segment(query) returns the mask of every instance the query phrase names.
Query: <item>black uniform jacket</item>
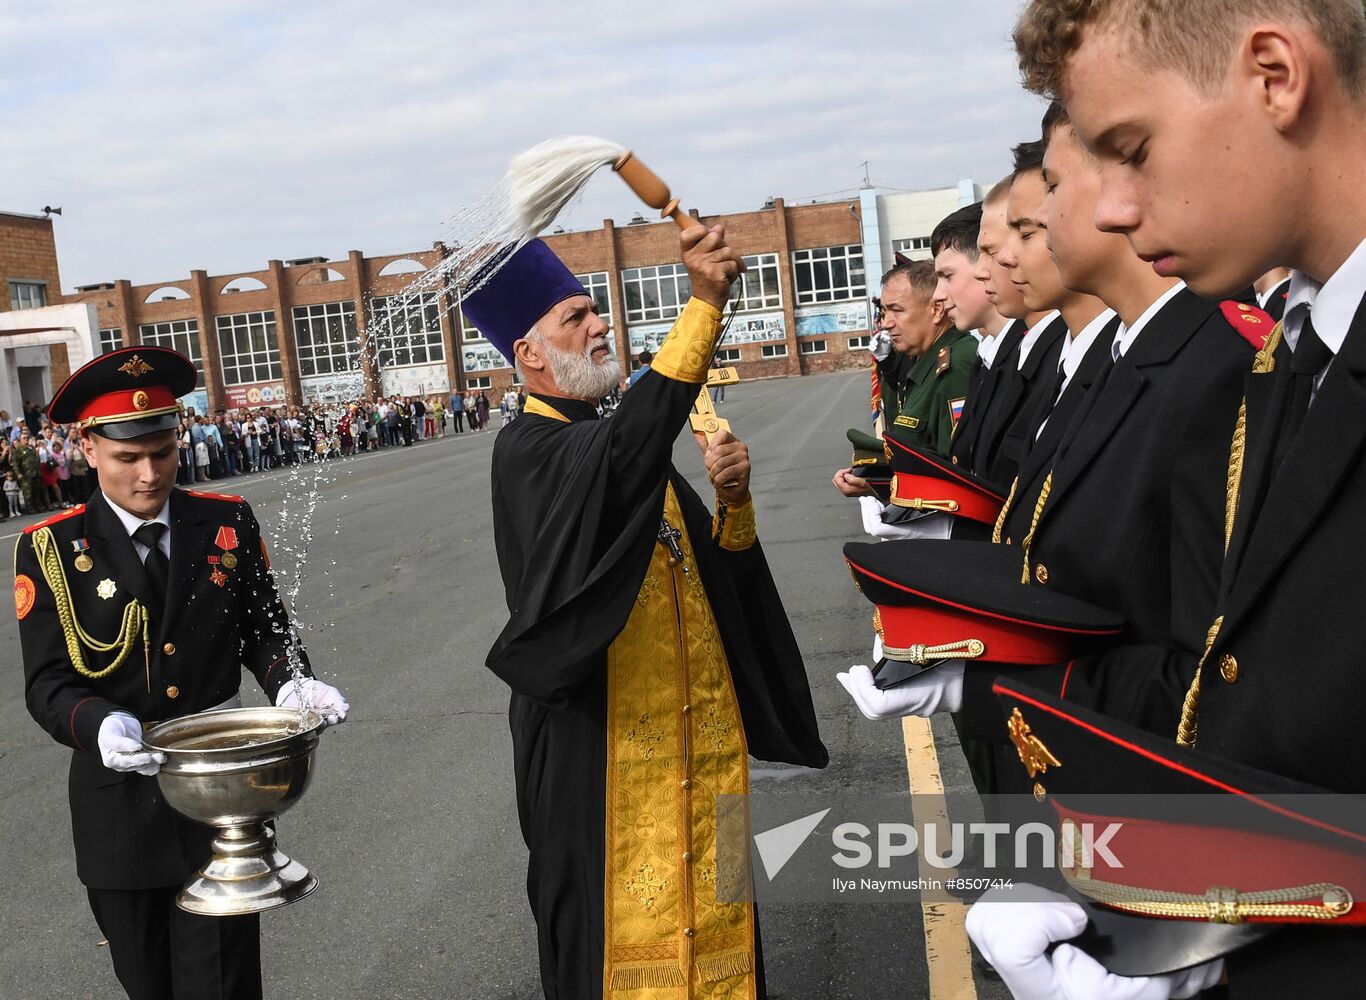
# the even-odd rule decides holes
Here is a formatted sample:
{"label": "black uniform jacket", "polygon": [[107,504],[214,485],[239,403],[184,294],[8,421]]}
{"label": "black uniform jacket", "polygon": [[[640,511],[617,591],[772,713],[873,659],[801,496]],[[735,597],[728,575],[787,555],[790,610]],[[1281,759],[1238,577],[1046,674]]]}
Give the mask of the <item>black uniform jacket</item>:
{"label": "black uniform jacket", "polygon": [[[149,589],[142,563],[125,528],[100,492],[85,505],[28,528],[16,544],[15,573],[27,703],[30,713],[54,739],[73,748],[69,787],[78,875],[86,886],[102,889],[140,889],[180,884],[206,859],[213,830],[180,817],[164,803],[154,778],[103,767],[97,744],[99,726],[112,711],[127,711],[145,724],[216,707],[239,691],[242,665],[251,670],[271,698],[288,679],[289,621],[269,570],[258,522],[244,500],[176,489],[170,497],[170,572],[166,606],[151,609],[146,649],[140,632],[123,662],[104,677],[92,678],[78,672],[35,541],[44,525],[52,532],[46,570],[63,575],[76,622],[89,638],[105,644],[117,638],[130,601],[146,602]],[[82,644],[79,651],[86,672],[99,673],[114,663],[119,650],[99,653]],[[83,573],[77,566],[82,548],[92,567]]]}
{"label": "black uniform jacket", "polygon": [[1028,450],[1025,427],[1052,391],[1062,347],[1068,333],[1066,321],[1059,315],[1043,329],[1016,376],[1005,383],[992,406],[984,436],[984,446],[972,471],[1005,489],[1012,482]]}
{"label": "black uniform jacket", "polygon": [[[1243,375],[1247,417],[1243,472],[1232,537],[1218,577],[1217,604],[1181,643],[1121,647],[1070,665],[1030,669],[1027,679],[1081,703],[1175,737],[1194,671],[1212,626],[1219,625],[1201,673],[1195,731],[1196,748],[1341,793],[1366,795],[1366,753],[1360,735],[1366,680],[1361,651],[1366,648],[1366,536],[1361,527],[1366,518],[1366,302],[1362,300],[1340,352],[1332,362],[1294,439],[1284,440],[1291,394],[1290,353],[1282,346],[1273,372]],[[1228,959],[1229,995],[1234,1000],[1342,993],[1342,987],[1366,980],[1366,932],[1330,927],[1290,927]],[[1205,555],[1186,546],[1176,549],[1177,580],[1190,560],[1201,563]],[[1228,466],[1227,455],[1217,466],[1222,479]],[[1214,530],[1222,551],[1223,523]]]}
{"label": "black uniform jacket", "polygon": [[[1182,289],[1150,321],[1126,353],[1095,382],[1065,431],[1051,418],[1043,439],[1026,462],[1004,530],[1004,538],[1021,547],[1034,526],[1027,569],[1031,585],[1047,586],[1124,614],[1133,641],[1167,643],[1172,634],[1188,634],[1181,621],[1207,621],[1219,573],[1228,446],[1237,420],[1243,379],[1255,353],[1249,341],[1229,324],[1218,304]],[[1182,580],[1173,580],[1171,551],[1178,541],[1194,554]],[[1035,526],[1038,499],[1051,471],[1050,492]],[[1048,438],[1063,431],[1055,454],[1044,462]]]}
{"label": "black uniform jacket", "polygon": [[1017,396],[1012,384],[1022,382],[1023,377],[1019,371],[1019,347],[1028,329],[1021,320],[1012,320],[998,335],[1001,340],[990,368],[983,367],[975,376],[964,405],[964,411],[954,436],[950,455],[955,463],[988,479],[985,470],[992,467],[1011,414],[1007,412],[1009,406],[996,406],[997,401],[1007,396]]}
{"label": "black uniform jacket", "polygon": [[1059,445],[1084,401],[1097,381],[1105,377],[1113,363],[1113,341],[1122,321],[1116,316],[1100,331],[1075,370],[1065,389],[1056,400],[1046,393],[1040,400],[1040,405],[1028,420],[1020,420],[1019,429],[1029,447],[1019,470],[1020,486],[1039,480],[1047,474]]}

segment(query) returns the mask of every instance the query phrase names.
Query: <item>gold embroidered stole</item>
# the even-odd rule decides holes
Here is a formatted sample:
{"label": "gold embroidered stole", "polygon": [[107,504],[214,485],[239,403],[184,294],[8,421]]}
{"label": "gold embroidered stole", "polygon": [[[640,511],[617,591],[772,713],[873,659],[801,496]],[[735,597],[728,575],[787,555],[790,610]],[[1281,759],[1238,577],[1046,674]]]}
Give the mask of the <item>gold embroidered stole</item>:
{"label": "gold embroidered stole", "polygon": [[[625,1000],[682,1000],[755,997],[753,904],[716,901],[716,795],[748,793],[748,755],[737,701],[715,619],[701,581],[673,486],[667,488],[664,517],[680,534],[683,565],[672,565],[668,548],[658,544],[628,624],[609,649],[605,872],[604,997]],[[735,525],[753,541],[752,512]]]}

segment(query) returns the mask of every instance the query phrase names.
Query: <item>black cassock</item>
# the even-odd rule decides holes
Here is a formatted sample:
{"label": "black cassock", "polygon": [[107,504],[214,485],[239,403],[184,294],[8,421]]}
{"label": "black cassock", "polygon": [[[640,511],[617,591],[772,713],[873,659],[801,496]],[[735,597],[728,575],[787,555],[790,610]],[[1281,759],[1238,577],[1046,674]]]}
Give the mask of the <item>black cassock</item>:
{"label": "black cassock", "polygon": [[593,406],[580,400],[540,397],[570,423],[528,412],[500,433],[493,454],[492,492],[496,546],[511,619],[491,649],[486,664],[513,688],[509,712],[521,828],[529,850],[528,895],[537,924],[543,986],[549,1000],[602,998],[605,810],[607,651],[626,623],[644,580],[659,528],[667,482],[673,485],[726,653],[751,755],[760,759],[823,768],[829,758],[819,736],[804,664],[759,543],[742,552],[726,551],[712,541],[712,514],[670,463],[672,446],[700,388],[650,370],[630,389],[611,420],[599,420]]}

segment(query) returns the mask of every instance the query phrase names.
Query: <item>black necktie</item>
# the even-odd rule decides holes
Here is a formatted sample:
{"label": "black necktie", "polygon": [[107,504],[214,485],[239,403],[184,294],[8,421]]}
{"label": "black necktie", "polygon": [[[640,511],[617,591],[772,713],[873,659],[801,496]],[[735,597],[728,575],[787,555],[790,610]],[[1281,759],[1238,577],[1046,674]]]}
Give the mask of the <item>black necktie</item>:
{"label": "black necktie", "polygon": [[142,525],[134,532],[133,539],[148,547],[149,551],[144,559],[144,569],[149,584],[153,610],[157,612],[158,619],[165,606],[169,576],[169,561],[159,544],[160,539],[166,530],[166,525],[158,522],[150,522]]}
{"label": "black necktie", "polygon": [[1281,440],[1288,443],[1294,439],[1309,408],[1313,396],[1316,379],[1333,358],[1333,354],[1316,333],[1311,318],[1307,317],[1301,331],[1291,358],[1292,388],[1290,410],[1287,415],[1288,425]]}

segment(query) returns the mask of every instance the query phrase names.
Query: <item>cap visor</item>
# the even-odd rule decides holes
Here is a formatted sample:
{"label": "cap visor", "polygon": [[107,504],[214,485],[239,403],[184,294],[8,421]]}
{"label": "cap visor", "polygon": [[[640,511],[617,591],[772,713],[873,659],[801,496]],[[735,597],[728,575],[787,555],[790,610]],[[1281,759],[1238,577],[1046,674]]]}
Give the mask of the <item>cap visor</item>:
{"label": "cap visor", "polygon": [[172,430],[178,427],[180,416],[176,413],[169,413],[143,419],[96,425],[88,429],[88,431],[113,440],[129,440],[167,430]]}
{"label": "cap visor", "polygon": [[1278,929],[1278,925],[1263,923],[1222,924],[1198,921],[1152,918],[1121,913],[1071,893],[1087,909],[1090,922],[1081,935],[1069,942],[1093,958],[1115,975],[1130,977],[1163,975],[1194,967],[1227,955],[1263,938]]}

